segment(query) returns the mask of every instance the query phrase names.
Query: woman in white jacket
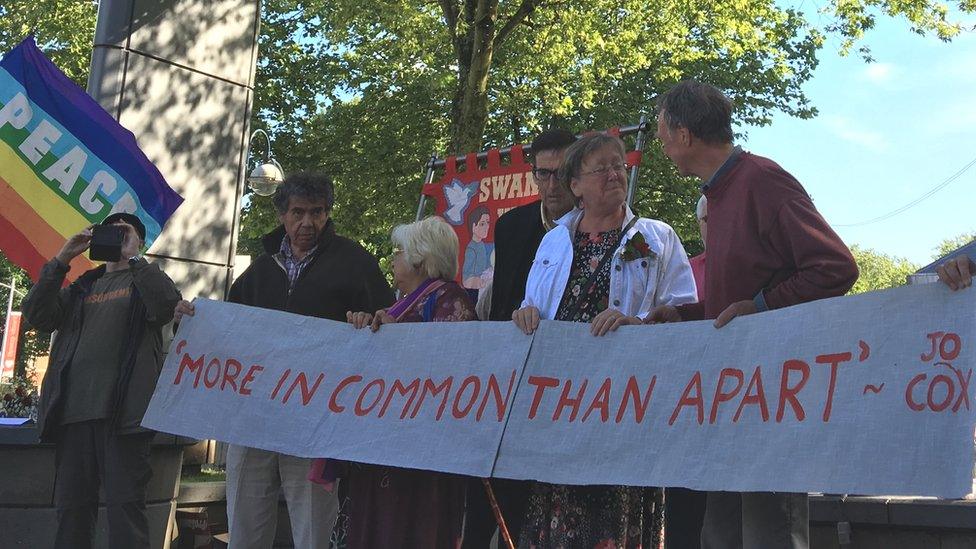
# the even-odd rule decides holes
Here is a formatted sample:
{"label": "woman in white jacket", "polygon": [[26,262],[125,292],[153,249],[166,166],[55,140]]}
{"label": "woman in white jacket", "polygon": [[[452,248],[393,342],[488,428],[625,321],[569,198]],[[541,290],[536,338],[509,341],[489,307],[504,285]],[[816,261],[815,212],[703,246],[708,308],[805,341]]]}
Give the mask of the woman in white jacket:
{"label": "woman in white jacket", "polygon": [[592,333],[603,335],[623,324],[639,324],[652,309],[661,305],[675,305],[697,301],[695,284],[687,256],[674,230],[667,223],[647,218],[637,218],[626,204],[627,180],[624,145],[618,138],[597,133],[581,139],[568,149],[558,177],[577,199],[577,207],[558,220],[558,226],[545,235],[538,249],[527,280],[525,298],[520,309],[513,313],[513,321],[527,334],[534,332],[540,320],[563,320],[592,323]]}
{"label": "woman in white jacket", "polygon": [[[616,136],[594,135],[582,138],[568,149],[558,177],[577,199],[577,208],[564,215],[541,241],[529,274],[523,306],[513,314],[513,320],[527,335],[535,331],[541,319],[591,323],[591,333],[601,336],[624,324],[639,324],[657,305],[676,305],[696,301],[695,281],[686,254],[674,230],[662,221],[635,217],[626,204],[627,180],[624,145]],[[535,483],[518,545],[525,547],[659,547],[663,516],[659,489],[618,486],[572,486]]]}

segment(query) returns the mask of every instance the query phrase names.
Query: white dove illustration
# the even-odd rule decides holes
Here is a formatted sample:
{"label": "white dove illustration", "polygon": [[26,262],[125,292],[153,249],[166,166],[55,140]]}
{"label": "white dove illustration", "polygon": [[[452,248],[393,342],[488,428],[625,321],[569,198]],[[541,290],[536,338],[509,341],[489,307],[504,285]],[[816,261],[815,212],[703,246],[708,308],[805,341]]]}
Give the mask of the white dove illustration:
{"label": "white dove illustration", "polygon": [[463,213],[470,201],[470,199],[477,191],[478,182],[474,182],[468,185],[463,185],[459,180],[455,179],[444,191],[444,195],[448,203],[448,207],[443,216],[453,225],[460,225],[463,221]]}

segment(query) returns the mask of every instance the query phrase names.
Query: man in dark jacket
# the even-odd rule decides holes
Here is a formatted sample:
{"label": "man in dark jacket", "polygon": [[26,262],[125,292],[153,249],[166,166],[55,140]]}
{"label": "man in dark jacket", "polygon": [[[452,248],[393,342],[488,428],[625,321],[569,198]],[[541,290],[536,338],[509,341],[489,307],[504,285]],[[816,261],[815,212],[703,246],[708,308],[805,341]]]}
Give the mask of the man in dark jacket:
{"label": "man in dark jacket", "polygon": [[556,180],[556,172],[562,161],[565,150],[576,141],[575,135],[565,130],[553,128],[540,133],[531,144],[533,178],[539,190],[540,200],[508,211],[497,220],[495,228],[495,263],[489,320],[510,321],[512,313],[519,308],[524,297],[526,280],[539,244],[548,230],[555,226],[555,222],[574,207],[574,199]]}
{"label": "man in dark jacket", "polygon": [[[227,300],[231,302],[345,322],[347,311],[373,311],[389,306],[393,300],[392,292],[374,257],[358,243],[336,234],[330,214],[334,200],[333,184],[326,175],[299,173],[288,176],[274,194],[274,202],[281,225],[263,238],[264,251],[233,284]],[[227,501],[231,548],[267,549],[272,546],[275,532],[279,491],[284,493],[291,522],[295,548],[327,548],[338,511],[338,502],[335,494],[308,480],[312,460],[248,447],[230,446],[227,458]],[[177,309],[177,320],[184,314],[193,314],[192,305],[182,301]]]}
{"label": "man in dark jacket", "polygon": [[[511,321],[513,312],[519,308],[524,297],[526,281],[538,246],[546,232],[555,226],[554,222],[573,208],[575,200],[556,179],[556,173],[561,163],[566,149],[576,141],[575,135],[569,131],[553,128],[540,133],[531,144],[533,159],[533,178],[539,189],[540,200],[508,211],[497,220],[495,228],[495,266],[490,301],[489,321]],[[487,548],[496,529],[495,519],[480,479],[473,479],[468,487],[468,502],[463,543],[463,549]],[[530,483],[522,481],[492,479],[491,484],[508,529],[516,544],[530,491]]]}
{"label": "man in dark jacket", "polygon": [[56,443],[56,483],[54,496],[58,520],[55,548],[82,548],[92,546],[100,483],[104,491],[111,548],[149,547],[148,521],[145,514],[146,487],[152,474],[148,459],[152,433],[139,426],[155,387],[161,365],[162,349],[162,327],[170,321],[180,294],[170,277],[138,255],[145,238],[145,227],[134,214],[115,213],[102,222],[121,226],[125,231],[121,259],[86,272],[67,288],[62,288],[71,260],[89,248],[92,232],[91,227],[69,238],[58,255],[44,266],[38,280],[22,303],[26,320],[35,328],[45,331],[57,331],[42,388],[38,423],[42,441]]}

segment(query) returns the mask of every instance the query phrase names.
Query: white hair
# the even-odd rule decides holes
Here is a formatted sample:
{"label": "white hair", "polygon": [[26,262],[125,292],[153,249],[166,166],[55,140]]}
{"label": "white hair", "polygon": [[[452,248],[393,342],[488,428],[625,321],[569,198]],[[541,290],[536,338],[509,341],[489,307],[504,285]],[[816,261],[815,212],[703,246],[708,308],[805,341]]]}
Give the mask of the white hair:
{"label": "white hair", "polygon": [[707,215],[707,202],[706,198],[703,194],[699,199],[697,203],[696,210],[696,216],[699,221]]}
{"label": "white hair", "polygon": [[459,242],[456,234],[449,224],[439,217],[431,216],[416,222],[397,226],[392,232],[391,239],[394,245],[402,251],[404,259],[411,265],[423,272],[427,277],[451,280],[456,278],[458,270],[458,252]]}

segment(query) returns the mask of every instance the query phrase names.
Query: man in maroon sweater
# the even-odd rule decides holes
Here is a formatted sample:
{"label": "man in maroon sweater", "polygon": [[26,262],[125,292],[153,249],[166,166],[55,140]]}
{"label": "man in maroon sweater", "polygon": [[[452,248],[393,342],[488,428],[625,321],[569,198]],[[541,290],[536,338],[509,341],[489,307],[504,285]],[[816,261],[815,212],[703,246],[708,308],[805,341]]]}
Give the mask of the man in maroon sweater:
{"label": "man in maroon sweater", "polygon": [[[657,309],[647,316],[649,322],[713,319],[719,329],[737,316],[845,294],[854,284],[859,273],[849,250],[817,211],[803,187],[774,161],[743,151],[732,144],[731,103],[716,87],[685,80],[661,97],[657,135],[665,152],[683,176],[695,176],[702,181],[701,189],[708,202],[707,262],[705,268],[705,302]],[[708,496],[701,542],[703,548],[805,548],[809,543],[807,494],[711,492]]]}

